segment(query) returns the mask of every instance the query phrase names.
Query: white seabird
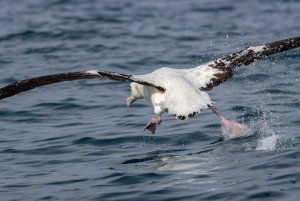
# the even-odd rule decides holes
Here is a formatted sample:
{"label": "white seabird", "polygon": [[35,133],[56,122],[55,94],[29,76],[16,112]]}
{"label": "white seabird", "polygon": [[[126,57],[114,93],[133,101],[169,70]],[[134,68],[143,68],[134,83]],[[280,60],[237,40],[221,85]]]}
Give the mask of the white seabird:
{"label": "white seabird", "polygon": [[257,46],[249,47],[243,50],[190,69],[177,69],[166,67],[160,68],[148,74],[140,75],[131,75],[105,71],[93,70],[48,75],[29,79],[21,80],[6,86],[0,89],[0,100],[17,94],[21,92],[30,90],[40,86],[66,81],[85,79],[107,79],[119,81],[131,81],[131,94],[127,99],[127,106],[129,106],[138,99],[146,99],[151,102],[154,112],[157,116],[149,121],[145,127],[149,131],[154,134],[156,129],[156,125],[160,124],[162,120],[162,114],[165,112],[174,115],[178,119],[184,120],[192,117],[203,110],[210,108],[219,118],[222,125],[238,136],[245,131],[246,126],[240,123],[226,119],[221,115],[207,93],[207,91],[229,79],[233,74],[236,68],[242,65],[247,65],[260,58],[277,53],[300,47],[300,37],[294,37]]}

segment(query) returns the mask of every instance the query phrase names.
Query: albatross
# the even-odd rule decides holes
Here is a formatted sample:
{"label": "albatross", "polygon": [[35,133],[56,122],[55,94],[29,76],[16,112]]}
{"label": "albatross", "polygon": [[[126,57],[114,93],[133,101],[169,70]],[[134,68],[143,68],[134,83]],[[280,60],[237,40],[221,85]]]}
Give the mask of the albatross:
{"label": "albatross", "polygon": [[205,109],[210,109],[213,113],[217,115],[222,126],[227,129],[235,135],[240,135],[248,128],[244,124],[224,118],[210,98],[207,92],[232,77],[237,67],[244,65],[248,65],[258,59],[277,53],[286,51],[300,47],[300,37],[294,37],[261,45],[251,46],[242,50],[192,68],[186,69],[176,69],[168,67],[162,67],[150,73],[141,75],[134,75],[98,70],[91,70],[47,75],[18,81],[8,85],[0,89],[0,100],[41,86],[67,81],[87,79],[108,79],[117,81],[130,82],[131,93],[126,102],[127,106],[129,106],[139,99],[146,99],[152,104],[156,117],[151,119],[146,125],[144,130],[148,130],[154,135],[157,125],[161,124],[162,120],[162,114],[167,113],[174,115],[177,119],[184,120],[191,118]]}

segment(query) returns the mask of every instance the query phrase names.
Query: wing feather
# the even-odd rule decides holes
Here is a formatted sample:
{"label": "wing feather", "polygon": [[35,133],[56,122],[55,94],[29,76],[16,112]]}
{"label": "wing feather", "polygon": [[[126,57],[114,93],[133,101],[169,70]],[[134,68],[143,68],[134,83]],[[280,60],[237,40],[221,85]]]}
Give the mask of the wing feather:
{"label": "wing feather", "polygon": [[243,50],[220,58],[199,66],[194,68],[188,69],[184,69],[185,74],[199,89],[204,90],[210,90],[214,87],[217,86],[232,77],[236,68],[242,65],[249,65],[257,59],[261,58],[277,53],[286,51],[300,47],[300,37],[295,37],[268,43],[263,45],[255,46],[251,46]]}
{"label": "wing feather", "polygon": [[143,85],[154,87],[161,91],[165,90],[161,87],[145,81],[137,79],[135,79],[133,75],[122,74],[118,73],[105,71],[89,70],[90,71],[72,72],[42,76],[29,79],[21,80],[8,85],[0,89],[0,100],[20,93],[26,91],[42,86],[61,82],[68,81],[88,79],[108,79],[118,81],[131,81],[139,83]]}

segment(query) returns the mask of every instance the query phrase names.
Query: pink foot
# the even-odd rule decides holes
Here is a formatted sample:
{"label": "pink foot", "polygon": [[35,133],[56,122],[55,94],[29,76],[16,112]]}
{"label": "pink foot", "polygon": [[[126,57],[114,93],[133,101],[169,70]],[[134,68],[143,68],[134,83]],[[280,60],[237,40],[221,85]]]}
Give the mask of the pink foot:
{"label": "pink foot", "polygon": [[162,118],[159,116],[156,118],[154,118],[149,121],[146,125],[144,129],[145,130],[143,131],[148,130],[153,134],[155,134],[156,129],[156,125],[158,125],[162,122]]}
{"label": "pink foot", "polygon": [[220,122],[221,122],[223,128],[225,128],[228,133],[229,133],[232,138],[238,137],[242,137],[245,132],[248,128],[247,126],[241,123],[231,120],[229,120],[221,116],[220,118]]}
{"label": "pink foot", "polygon": [[222,116],[215,106],[208,106],[211,108],[212,112],[214,112],[219,118],[223,128],[225,128],[228,133],[230,136],[230,138],[241,137],[243,137],[242,136],[248,128],[247,126],[241,123],[235,122],[237,121],[229,120],[227,119]]}

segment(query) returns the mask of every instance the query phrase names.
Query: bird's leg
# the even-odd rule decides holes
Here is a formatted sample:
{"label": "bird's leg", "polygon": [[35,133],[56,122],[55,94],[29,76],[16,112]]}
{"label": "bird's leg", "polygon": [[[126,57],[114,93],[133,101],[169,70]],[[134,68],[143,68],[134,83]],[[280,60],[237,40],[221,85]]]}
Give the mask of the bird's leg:
{"label": "bird's leg", "polygon": [[218,116],[221,123],[224,128],[232,135],[235,135],[232,137],[238,137],[242,135],[247,129],[247,126],[241,123],[231,120],[227,119],[222,116],[217,108],[213,105],[208,105],[208,106],[212,111],[214,113]]}
{"label": "bird's leg", "polygon": [[152,118],[146,125],[144,129],[144,130],[148,130],[153,134],[155,134],[156,126],[157,125],[159,125],[162,121],[161,115],[159,115],[155,118]]}

